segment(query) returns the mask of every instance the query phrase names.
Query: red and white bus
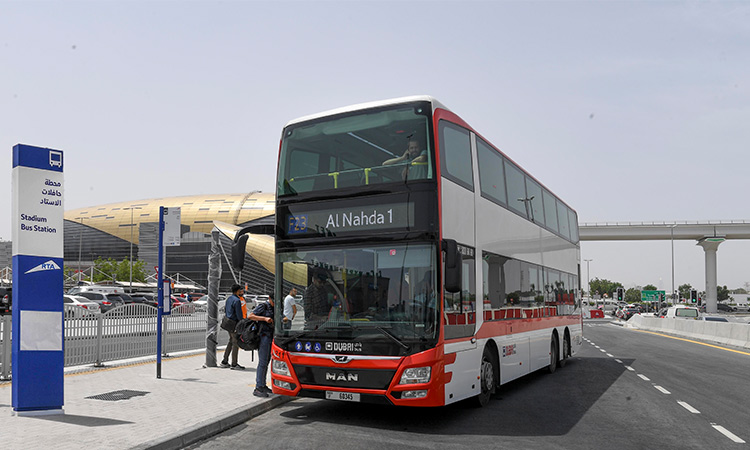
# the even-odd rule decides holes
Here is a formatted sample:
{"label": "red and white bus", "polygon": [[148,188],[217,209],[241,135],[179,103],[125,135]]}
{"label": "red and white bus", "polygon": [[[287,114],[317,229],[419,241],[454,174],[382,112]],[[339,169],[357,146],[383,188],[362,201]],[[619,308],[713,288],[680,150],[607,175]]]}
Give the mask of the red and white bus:
{"label": "red and white bus", "polygon": [[[579,295],[580,255],[576,212],[434,98],[415,96],[342,108],[290,121],[283,130],[278,169],[276,224],[276,331],[272,351],[271,375],[273,392],[284,395],[411,406],[440,406],[473,397],[483,406],[500,385],[542,368],[553,372],[583,345]],[[282,302],[292,286],[303,296],[292,324],[282,324]]]}

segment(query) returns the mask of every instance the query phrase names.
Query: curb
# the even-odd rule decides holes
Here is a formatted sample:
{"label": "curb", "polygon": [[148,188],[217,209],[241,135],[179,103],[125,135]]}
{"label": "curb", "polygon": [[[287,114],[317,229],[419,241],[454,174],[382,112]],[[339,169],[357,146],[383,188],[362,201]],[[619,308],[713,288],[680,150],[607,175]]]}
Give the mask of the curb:
{"label": "curb", "polygon": [[151,449],[156,450],[170,450],[183,448],[197,442],[211,437],[236,426],[286,403],[293,401],[295,397],[278,395],[270,399],[247,407],[242,407],[167,436],[133,447],[134,449],[143,450]]}

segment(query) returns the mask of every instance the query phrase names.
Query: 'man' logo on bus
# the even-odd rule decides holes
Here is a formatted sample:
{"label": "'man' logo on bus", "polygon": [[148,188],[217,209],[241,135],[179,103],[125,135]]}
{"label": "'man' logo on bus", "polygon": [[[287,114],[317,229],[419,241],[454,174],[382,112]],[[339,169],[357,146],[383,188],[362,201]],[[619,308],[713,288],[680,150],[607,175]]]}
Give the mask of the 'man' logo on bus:
{"label": "'man' logo on bus", "polygon": [[335,373],[326,372],[326,381],[335,381],[354,382],[358,382],[358,374],[350,373],[345,373],[341,372]]}

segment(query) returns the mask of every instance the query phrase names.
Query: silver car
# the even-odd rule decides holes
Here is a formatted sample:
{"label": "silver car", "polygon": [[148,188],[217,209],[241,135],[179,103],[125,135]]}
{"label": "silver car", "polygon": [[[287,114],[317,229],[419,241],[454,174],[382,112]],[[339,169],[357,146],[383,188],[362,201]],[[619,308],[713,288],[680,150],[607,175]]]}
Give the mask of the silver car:
{"label": "silver car", "polygon": [[65,317],[84,317],[87,311],[93,313],[100,313],[100,304],[82,296],[65,294],[64,297]]}

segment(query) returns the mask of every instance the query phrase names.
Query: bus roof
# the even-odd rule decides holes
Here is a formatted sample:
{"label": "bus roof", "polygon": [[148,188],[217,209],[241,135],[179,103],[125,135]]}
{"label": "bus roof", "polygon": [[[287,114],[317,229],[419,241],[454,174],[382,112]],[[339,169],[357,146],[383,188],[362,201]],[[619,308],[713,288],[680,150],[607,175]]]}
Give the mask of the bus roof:
{"label": "bus roof", "polygon": [[323,117],[366,109],[403,103],[422,101],[432,102],[433,108],[439,108],[449,110],[445,106],[433,97],[428,95],[416,95],[391,99],[357,104],[334,109],[294,119],[288,122],[284,127],[294,124]]}

